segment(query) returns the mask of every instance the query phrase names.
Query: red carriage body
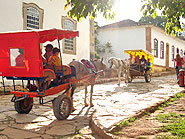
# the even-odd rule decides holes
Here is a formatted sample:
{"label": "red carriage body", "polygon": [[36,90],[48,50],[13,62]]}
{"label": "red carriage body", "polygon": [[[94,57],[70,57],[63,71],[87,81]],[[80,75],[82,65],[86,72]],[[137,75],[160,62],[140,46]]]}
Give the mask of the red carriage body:
{"label": "red carriage body", "polygon": [[[51,29],[49,30],[40,30],[20,32],[5,33],[1,33],[0,36],[0,66],[1,64],[0,71],[0,76],[17,77],[43,77],[43,70],[41,56],[40,43],[43,43],[47,41],[53,41],[57,39],[60,40],[64,38],[72,38],[79,35],[79,32],[77,31],[62,30],[56,29]],[[24,60],[24,64],[21,66],[16,66],[15,61],[15,55],[18,55],[18,50],[21,49],[24,51],[24,57],[23,55]]]}

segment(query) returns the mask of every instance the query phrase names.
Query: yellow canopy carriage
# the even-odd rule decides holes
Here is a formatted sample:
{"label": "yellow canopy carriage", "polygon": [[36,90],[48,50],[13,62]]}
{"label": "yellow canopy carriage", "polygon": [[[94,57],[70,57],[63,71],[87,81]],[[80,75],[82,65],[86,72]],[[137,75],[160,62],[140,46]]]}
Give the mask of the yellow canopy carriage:
{"label": "yellow canopy carriage", "polygon": [[153,62],[154,58],[152,54],[149,52],[145,50],[139,49],[135,49],[137,50],[125,50],[124,52],[129,55],[132,55],[133,58],[137,57],[135,56],[139,56],[139,58],[140,60],[143,55],[144,55],[144,56],[146,60],[150,59],[151,66],[150,66],[151,68],[147,70],[144,71],[146,72],[143,72],[145,68],[143,70],[142,67],[140,64],[135,63],[130,65],[130,70],[129,68],[131,80],[128,82],[132,82],[132,78],[133,79],[138,76],[144,76],[146,82],[150,82],[151,80],[151,75],[152,77],[151,70],[153,67]]}
{"label": "yellow canopy carriage", "polygon": [[150,59],[151,64],[151,68],[153,68],[153,62],[154,58],[152,54],[149,52],[145,50],[140,49],[137,49],[133,50],[125,50],[124,52],[129,55],[133,55],[131,56],[134,58],[137,56],[139,56],[140,59],[142,56],[143,54],[146,60]]}

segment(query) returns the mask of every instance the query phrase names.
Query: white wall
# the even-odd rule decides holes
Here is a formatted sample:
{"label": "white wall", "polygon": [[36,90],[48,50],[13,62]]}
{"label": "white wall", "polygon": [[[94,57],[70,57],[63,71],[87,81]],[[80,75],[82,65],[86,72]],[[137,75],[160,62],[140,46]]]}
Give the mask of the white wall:
{"label": "white wall", "polygon": [[[39,0],[1,0],[0,3],[0,8],[1,10],[0,15],[1,19],[0,26],[0,32],[12,31],[23,30],[23,21],[22,4],[23,2],[30,3],[34,3],[41,8],[44,9],[43,27],[44,29],[49,28],[57,28],[61,29],[62,24],[61,23],[61,18],[62,16],[66,16],[67,11],[64,11],[64,6],[66,1],[58,0],[43,0],[45,1]],[[68,63],[74,59],[80,59],[84,58],[86,59],[90,59],[90,47],[89,30],[90,32],[89,25],[89,19],[85,19],[77,23],[77,29],[79,32],[79,36],[81,36],[77,38],[77,53],[76,55],[62,54],[63,56],[63,62],[64,64]],[[55,47],[57,43],[58,42],[54,42]],[[62,40],[61,42],[61,48],[62,46]]]}
{"label": "white wall", "polygon": [[[158,41],[158,58],[155,58],[154,60],[154,64],[162,66],[165,66],[166,62],[166,43],[170,44],[169,45],[169,65],[170,67],[174,67],[174,62],[172,60],[172,47],[174,44],[175,50],[175,57],[176,55],[177,50],[176,52],[176,50],[178,47],[180,51],[182,49],[184,52],[185,48],[185,41],[181,40],[180,39],[176,37],[172,37],[168,35],[165,35],[165,32],[162,30],[155,27],[154,26],[151,30],[151,41],[152,49],[154,49],[154,39],[156,38]],[[164,43],[164,59],[160,59],[160,42],[163,41]],[[153,53],[154,55],[154,52]]]}
{"label": "white wall", "polygon": [[112,44],[112,48],[113,52],[112,54],[108,53],[104,53],[104,57],[105,61],[106,62],[108,58],[112,56],[113,57],[117,57],[123,59],[130,57],[128,55],[124,53],[124,50],[139,49],[146,49],[146,35],[145,28],[130,27],[128,28],[110,29],[100,29],[98,34],[98,38],[101,44],[106,44],[104,43],[109,42]]}
{"label": "white wall", "polygon": [[73,55],[63,54],[64,63],[68,63],[72,61],[72,59],[80,60],[83,59],[90,59],[90,35],[89,30],[90,32],[90,25],[88,21],[87,23],[87,20],[89,21],[88,19],[86,20],[84,19],[77,24],[77,29],[79,32],[79,37],[77,37],[77,43],[76,41],[77,46],[76,49],[77,55]]}

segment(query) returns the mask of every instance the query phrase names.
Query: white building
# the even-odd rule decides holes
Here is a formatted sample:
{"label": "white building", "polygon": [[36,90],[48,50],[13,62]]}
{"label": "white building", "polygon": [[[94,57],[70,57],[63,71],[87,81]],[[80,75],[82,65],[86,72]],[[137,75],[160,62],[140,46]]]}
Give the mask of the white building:
{"label": "white building", "polygon": [[158,27],[156,27],[152,25],[138,25],[138,23],[131,20],[123,20],[123,21],[100,27],[98,30],[98,41],[99,39],[101,45],[103,45],[108,42],[110,42],[112,46],[112,53],[108,53],[107,50],[105,53],[101,53],[101,56],[103,56],[106,62],[110,56],[122,58],[123,59],[128,58],[128,55],[124,53],[124,50],[140,49],[147,50],[153,54],[154,56],[154,70],[164,70],[175,67],[174,66],[174,64],[173,60],[176,55],[177,51],[182,56],[185,49],[185,41],[178,38],[167,35],[166,35],[164,30]]}
{"label": "white building", "polygon": [[[63,63],[65,64],[69,63],[73,59],[79,60],[84,58],[85,59],[90,59],[90,50],[94,50],[89,48],[94,46],[93,37],[93,25],[89,19],[84,19],[79,22],[73,19],[67,17],[67,10],[64,11],[64,6],[66,2],[67,1],[59,0],[5,0],[1,0],[0,3],[0,15],[1,19],[0,26],[0,32],[15,31],[19,30],[34,29],[45,29],[52,28],[65,29],[78,30],[79,32],[79,37],[72,39],[63,40],[60,43],[62,47],[61,53],[62,51]],[[57,42],[53,42],[53,46],[57,46]]]}

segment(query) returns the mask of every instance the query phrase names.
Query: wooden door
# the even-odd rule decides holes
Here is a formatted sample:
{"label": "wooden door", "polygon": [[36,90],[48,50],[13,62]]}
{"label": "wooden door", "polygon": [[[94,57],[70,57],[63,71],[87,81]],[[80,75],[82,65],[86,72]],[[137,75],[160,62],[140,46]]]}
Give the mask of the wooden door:
{"label": "wooden door", "polygon": [[168,70],[169,66],[169,45],[170,44],[166,43],[166,67]]}

